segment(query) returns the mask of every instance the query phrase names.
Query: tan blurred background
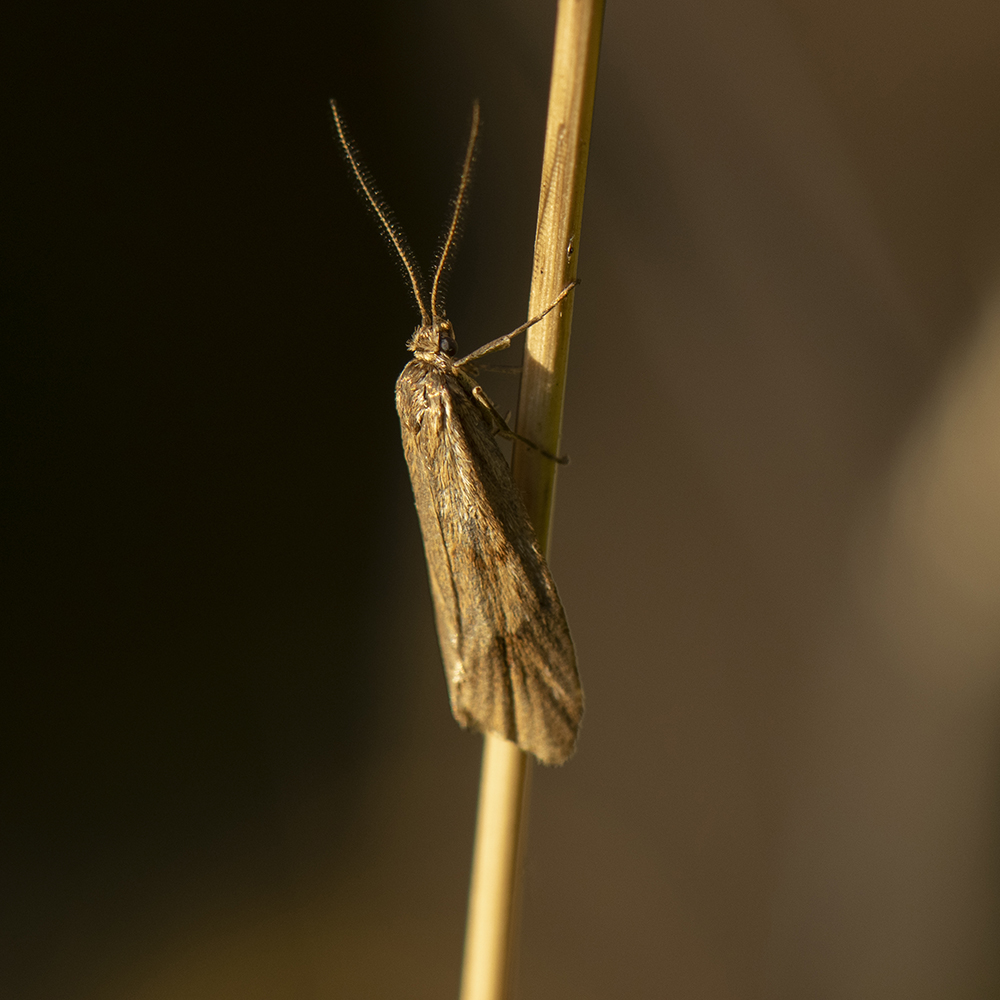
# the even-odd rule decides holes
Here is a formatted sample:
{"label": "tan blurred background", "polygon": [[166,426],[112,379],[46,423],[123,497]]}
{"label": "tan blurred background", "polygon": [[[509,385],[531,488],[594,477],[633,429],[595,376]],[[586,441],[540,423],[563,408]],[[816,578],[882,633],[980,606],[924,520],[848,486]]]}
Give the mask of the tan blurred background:
{"label": "tan blurred background", "polygon": [[[27,1000],[309,1000],[456,995],[481,742],[451,722],[391,394],[416,313],[333,145],[324,101],[334,95],[420,257],[430,259],[463,148],[472,98],[483,101],[484,126],[471,212],[448,303],[464,349],[515,327],[525,311],[555,7],[519,2],[243,7],[25,7],[6,44],[9,179],[4,188],[7,573],[1,996]],[[998,694],[1000,612],[1000,5],[978,0],[945,3],[685,2],[608,5],[595,118],[567,406],[552,563],[576,639],[589,706],[578,754],[563,770],[535,772],[518,998],[984,998],[998,996]],[[509,409],[515,389],[496,380],[488,388]]]}

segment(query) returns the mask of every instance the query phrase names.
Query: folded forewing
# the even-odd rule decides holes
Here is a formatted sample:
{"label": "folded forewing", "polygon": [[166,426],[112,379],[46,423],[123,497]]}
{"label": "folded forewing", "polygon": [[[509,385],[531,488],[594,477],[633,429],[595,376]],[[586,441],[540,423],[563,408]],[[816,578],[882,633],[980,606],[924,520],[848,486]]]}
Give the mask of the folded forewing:
{"label": "folded forewing", "polygon": [[413,361],[404,370],[397,385],[397,406],[425,545],[440,640],[453,712],[461,725],[497,733],[550,764],[563,763],[573,752],[583,707],[575,655],[563,610],[521,499],[483,410],[456,377]]}

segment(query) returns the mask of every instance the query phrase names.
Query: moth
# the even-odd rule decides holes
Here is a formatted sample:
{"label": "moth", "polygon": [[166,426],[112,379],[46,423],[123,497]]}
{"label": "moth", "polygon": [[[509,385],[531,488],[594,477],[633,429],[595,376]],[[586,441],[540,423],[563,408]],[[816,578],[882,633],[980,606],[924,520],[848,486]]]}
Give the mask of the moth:
{"label": "moth", "polygon": [[347,161],[363,194],[408,273],[421,320],[406,345],[413,355],[396,382],[396,404],[425,550],[439,638],[453,715],[463,727],[498,734],[550,766],[564,763],[574,751],[583,711],[583,696],[566,616],[522,499],[496,439],[497,435],[535,445],[513,432],[476,380],[478,360],[503,348],[560,304],[573,287],[569,285],[541,315],[456,361],[456,336],[442,304],[442,278],[456,242],[466,199],[479,122],[479,105],[474,105],[472,129],[450,219],[435,266],[429,298],[422,277],[398,224],[360,161],[334,101],[330,101],[336,130]]}

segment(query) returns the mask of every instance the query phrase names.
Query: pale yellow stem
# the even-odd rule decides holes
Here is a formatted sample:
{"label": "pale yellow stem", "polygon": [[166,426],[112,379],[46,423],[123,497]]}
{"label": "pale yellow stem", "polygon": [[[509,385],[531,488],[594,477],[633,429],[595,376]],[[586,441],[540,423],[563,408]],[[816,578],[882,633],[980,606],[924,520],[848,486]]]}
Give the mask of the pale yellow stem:
{"label": "pale yellow stem", "polygon": [[[604,0],[559,0],[531,291],[528,317],[539,315],[575,277]],[[511,958],[514,948],[531,760],[513,744],[491,734],[485,740],[460,1000],[504,1000],[508,995]],[[551,453],[558,455],[574,292],[556,309],[527,332],[516,430]],[[515,442],[512,467],[543,550],[547,551],[557,465],[532,449]]]}

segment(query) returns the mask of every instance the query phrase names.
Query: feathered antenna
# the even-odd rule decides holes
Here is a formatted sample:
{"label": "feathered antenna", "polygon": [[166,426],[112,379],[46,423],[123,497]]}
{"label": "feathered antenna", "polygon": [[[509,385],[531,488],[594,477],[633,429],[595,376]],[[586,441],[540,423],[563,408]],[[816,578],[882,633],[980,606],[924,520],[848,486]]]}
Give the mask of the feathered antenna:
{"label": "feathered antenna", "polygon": [[[395,249],[410,279],[416,301],[421,313],[422,325],[427,326],[431,324],[434,311],[434,299],[432,295],[432,312],[428,312],[425,302],[421,275],[402,230],[367,170],[361,162],[339,114],[335,100],[331,100],[330,104],[336,130],[346,158],[368,203],[379,221],[386,235]],[[434,286],[436,291],[438,278],[436,274]],[[467,156],[466,171],[470,162]],[[478,106],[475,113],[478,122]],[[466,179],[463,172],[463,188]],[[455,228],[454,218],[451,229]]]}
{"label": "feathered antenna", "polygon": [[449,255],[453,249],[460,233],[463,211],[467,200],[471,171],[479,128],[480,114],[479,101],[474,101],[471,129],[459,185],[453,201],[453,212],[438,258],[434,274],[430,300],[431,312],[435,320],[443,316],[443,308],[439,306],[439,295],[442,289],[442,278],[448,263]]}

